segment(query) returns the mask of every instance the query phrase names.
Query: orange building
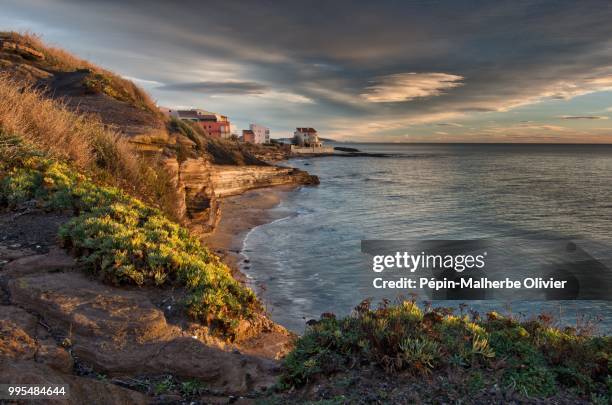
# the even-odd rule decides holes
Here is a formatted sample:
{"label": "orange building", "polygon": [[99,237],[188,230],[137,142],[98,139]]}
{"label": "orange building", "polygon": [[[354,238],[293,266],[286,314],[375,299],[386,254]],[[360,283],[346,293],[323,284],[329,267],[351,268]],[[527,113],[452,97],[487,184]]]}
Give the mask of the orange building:
{"label": "orange building", "polygon": [[219,114],[198,109],[194,109],[190,110],[181,110],[171,111],[170,115],[180,119],[196,122],[212,137],[227,139],[231,136],[230,129],[230,122],[227,116],[221,115]]}

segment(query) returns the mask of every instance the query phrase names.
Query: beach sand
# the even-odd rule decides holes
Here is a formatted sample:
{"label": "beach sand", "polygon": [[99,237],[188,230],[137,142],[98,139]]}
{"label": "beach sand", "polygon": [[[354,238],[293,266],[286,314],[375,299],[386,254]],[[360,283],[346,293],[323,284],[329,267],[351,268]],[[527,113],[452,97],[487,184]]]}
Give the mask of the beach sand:
{"label": "beach sand", "polygon": [[244,240],[248,232],[257,226],[271,222],[287,214],[280,212],[274,212],[270,210],[278,205],[286,194],[300,186],[288,185],[251,190],[236,196],[226,197],[221,200],[221,218],[214,231],[202,238],[203,243],[220,257],[232,270],[234,277],[244,282],[245,277],[240,270],[240,264],[243,259],[240,254]]}

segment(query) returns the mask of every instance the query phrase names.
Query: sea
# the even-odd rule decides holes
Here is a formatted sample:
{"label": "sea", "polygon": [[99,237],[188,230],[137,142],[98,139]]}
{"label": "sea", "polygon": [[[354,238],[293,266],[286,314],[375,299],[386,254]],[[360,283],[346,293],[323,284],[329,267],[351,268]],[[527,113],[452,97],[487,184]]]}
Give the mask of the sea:
{"label": "sea", "polygon": [[458,300],[436,299],[426,294],[416,296],[405,290],[372,288],[373,279],[382,275],[372,272],[372,257],[361,250],[363,240],[431,241],[436,240],[484,241],[496,248],[508,274],[526,274],[559,253],[551,244],[561,241],[561,251],[570,240],[598,263],[597,271],[607,272],[612,266],[612,145],[459,144],[334,144],[384,156],[296,158],[284,163],[319,176],[321,185],[299,188],[287,193],[280,204],[271,210],[275,221],[253,228],[245,238],[242,253],[246,260],[243,269],[273,320],[298,333],[303,333],[307,321],[329,312],[341,316],[349,314],[366,297],[375,305],[385,299],[393,301],[407,297],[436,306],[453,306],[459,311],[487,312],[493,310],[525,319],[546,312],[559,326],[590,327],[601,333],[609,333],[612,326],[612,292],[591,299],[563,300],[538,297],[527,300],[510,295],[495,298]]}

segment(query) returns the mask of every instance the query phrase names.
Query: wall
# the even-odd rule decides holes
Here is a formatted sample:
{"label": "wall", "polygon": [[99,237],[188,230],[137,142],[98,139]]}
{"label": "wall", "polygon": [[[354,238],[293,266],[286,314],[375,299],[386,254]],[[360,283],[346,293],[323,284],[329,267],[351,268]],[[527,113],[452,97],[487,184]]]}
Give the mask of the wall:
{"label": "wall", "polygon": [[294,145],[291,145],[291,152],[295,154],[326,154],[335,153],[334,148],[330,146],[314,147],[302,147]]}

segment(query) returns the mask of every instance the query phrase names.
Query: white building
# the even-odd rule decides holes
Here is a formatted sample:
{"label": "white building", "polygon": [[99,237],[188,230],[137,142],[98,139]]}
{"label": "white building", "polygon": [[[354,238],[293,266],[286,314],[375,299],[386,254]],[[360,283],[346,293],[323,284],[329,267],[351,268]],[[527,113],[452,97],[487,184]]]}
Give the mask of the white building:
{"label": "white building", "polygon": [[253,143],[259,144],[266,143],[270,143],[270,129],[264,126],[256,124],[250,124],[249,129],[253,132],[254,136],[254,141]]}
{"label": "white building", "polygon": [[313,128],[296,128],[294,135],[293,143],[298,146],[315,147],[321,147],[323,143],[319,140],[317,131]]}

